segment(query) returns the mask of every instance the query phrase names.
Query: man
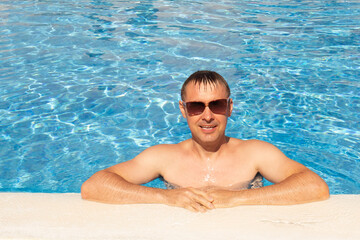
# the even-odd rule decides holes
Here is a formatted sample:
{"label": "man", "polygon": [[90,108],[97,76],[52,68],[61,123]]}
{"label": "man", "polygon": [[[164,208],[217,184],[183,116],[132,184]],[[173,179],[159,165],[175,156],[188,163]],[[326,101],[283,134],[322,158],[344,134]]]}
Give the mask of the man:
{"label": "man", "polygon": [[[130,161],[120,163],[107,169],[97,172],[82,185],[81,194],[83,199],[109,203],[127,204],[134,203],[159,203],[181,207],[194,211],[204,211],[215,208],[254,204],[270,204],[275,205],[296,204],[327,199],[329,195],[328,185],[316,174],[304,166],[288,158],[278,149],[269,143],[257,140],[241,140],[225,136],[225,131],[227,120],[231,115],[233,108],[233,102],[230,96],[230,90],[226,81],[217,72],[205,71],[198,71],[193,74],[184,82],[181,92],[182,101],[178,102],[182,115],[186,118],[193,137],[180,143],[153,146],[147,149]],[[168,183],[172,185],[171,189],[162,189],[146,187],[140,185],[161,176]],[[249,189],[249,184],[260,174],[274,184],[269,186]]]}

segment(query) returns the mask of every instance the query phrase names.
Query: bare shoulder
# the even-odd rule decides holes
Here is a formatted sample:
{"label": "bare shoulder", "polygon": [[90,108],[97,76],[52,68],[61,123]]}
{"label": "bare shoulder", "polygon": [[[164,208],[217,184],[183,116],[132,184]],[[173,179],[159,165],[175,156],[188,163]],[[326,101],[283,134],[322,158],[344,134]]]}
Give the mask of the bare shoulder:
{"label": "bare shoulder", "polygon": [[272,163],[275,161],[284,160],[289,160],[281,150],[272,144],[268,142],[254,139],[248,140],[243,140],[231,138],[231,142],[232,148],[236,154],[243,156],[247,156],[245,157],[252,162],[257,165],[266,162]]}
{"label": "bare shoulder", "polygon": [[168,159],[171,155],[180,151],[180,148],[178,144],[158,144],[160,145],[155,145],[150,147],[146,149],[137,156],[134,160],[144,160],[148,159],[152,161],[161,161],[165,159]]}
{"label": "bare shoulder", "polygon": [[268,142],[260,140],[253,139],[247,140],[243,140],[235,138],[231,138],[229,142],[233,148],[239,149],[240,150],[244,150],[256,153],[260,153],[266,151],[279,151],[279,149],[272,144]]}
{"label": "bare shoulder", "polygon": [[177,148],[177,144],[158,144],[160,145],[155,145],[148,148],[143,151],[143,152],[148,154],[149,153],[166,153]]}
{"label": "bare shoulder", "polygon": [[167,166],[169,157],[177,151],[178,147],[174,144],[162,144],[149,147],[143,151],[134,158],[130,160],[123,162],[117,164],[105,170],[107,171],[115,173],[122,177],[129,182],[136,184],[140,184],[148,182],[156,178],[161,175],[164,170]]}

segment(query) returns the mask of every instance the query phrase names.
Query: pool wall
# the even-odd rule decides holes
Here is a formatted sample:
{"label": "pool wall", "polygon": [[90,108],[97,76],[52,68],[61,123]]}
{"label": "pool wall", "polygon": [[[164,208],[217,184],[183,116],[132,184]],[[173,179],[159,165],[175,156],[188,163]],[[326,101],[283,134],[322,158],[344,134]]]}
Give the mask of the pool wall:
{"label": "pool wall", "polygon": [[181,208],[155,204],[150,205],[115,205],[92,202],[82,200],[79,194],[11,193],[0,193],[0,239],[134,239],[138,240],[185,239],[272,239],[295,239],[314,239],[319,240],[342,239],[360,239],[360,230],[358,226],[360,218],[360,195],[332,195],[329,200],[305,204],[288,206],[245,206],[223,209],[217,209],[204,213],[194,213]]}

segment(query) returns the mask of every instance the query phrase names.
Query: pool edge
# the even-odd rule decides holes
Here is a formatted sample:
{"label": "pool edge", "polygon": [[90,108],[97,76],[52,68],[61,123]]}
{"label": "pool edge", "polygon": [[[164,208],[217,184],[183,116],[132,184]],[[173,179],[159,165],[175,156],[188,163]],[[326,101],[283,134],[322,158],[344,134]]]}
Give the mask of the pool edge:
{"label": "pool edge", "polygon": [[266,238],[273,239],[323,239],[360,239],[360,230],[357,225],[360,218],[360,195],[333,195],[326,201],[290,206],[242,206],[234,208],[212,210],[206,213],[193,213],[184,209],[155,204],[121,205],[102,204],[82,200],[79,193],[4,193],[0,194],[0,239],[158,239],[262,239]]}

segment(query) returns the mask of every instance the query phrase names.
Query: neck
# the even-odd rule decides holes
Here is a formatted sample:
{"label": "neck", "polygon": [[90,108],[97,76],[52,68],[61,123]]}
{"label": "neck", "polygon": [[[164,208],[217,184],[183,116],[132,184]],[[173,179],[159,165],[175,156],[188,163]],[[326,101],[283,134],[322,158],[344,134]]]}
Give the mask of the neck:
{"label": "neck", "polygon": [[229,141],[229,137],[224,136],[220,141],[211,143],[204,143],[200,142],[195,139],[192,139],[193,146],[193,150],[199,154],[200,158],[205,159],[216,157],[219,153],[222,147]]}

